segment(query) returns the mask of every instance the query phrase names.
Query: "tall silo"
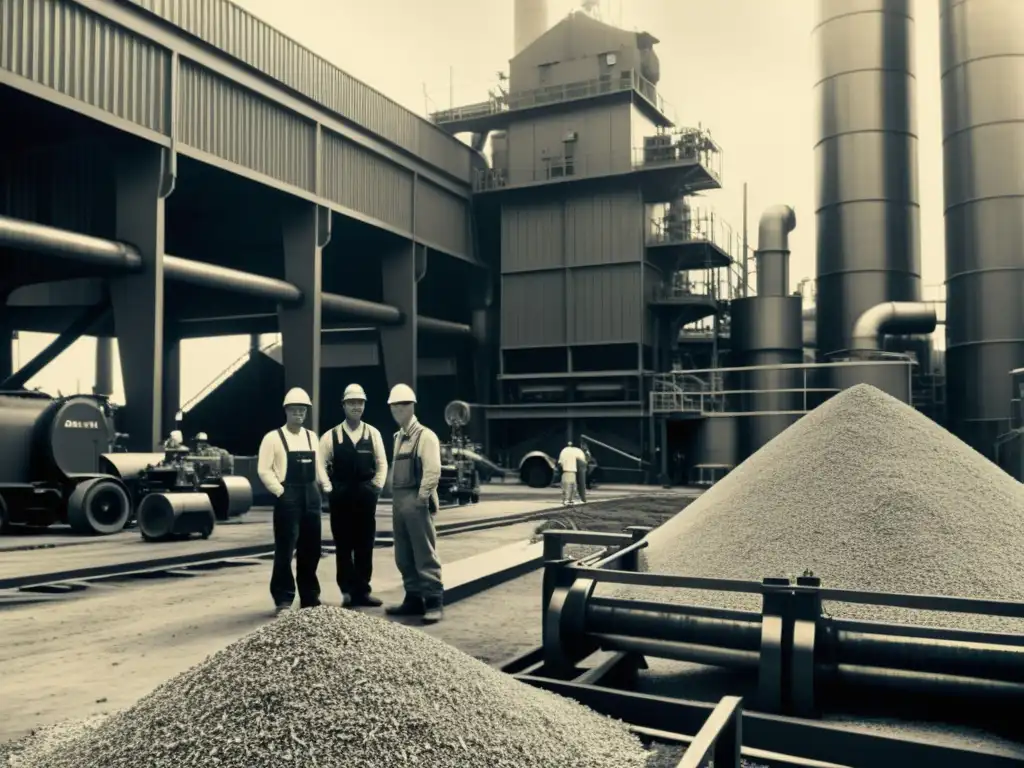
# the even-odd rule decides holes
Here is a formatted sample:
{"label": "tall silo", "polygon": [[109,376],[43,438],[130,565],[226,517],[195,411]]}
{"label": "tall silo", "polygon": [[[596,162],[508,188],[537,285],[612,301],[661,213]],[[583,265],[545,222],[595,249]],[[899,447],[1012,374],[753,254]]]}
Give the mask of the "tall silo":
{"label": "tall silo", "polygon": [[979,452],[993,458],[995,437],[1009,428],[1011,397],[1008,372],[1024,365],[1024,96],[1024,3],[1020,0],[942,0],[940,13],[945,191],[947,318],[947,403],[950,429]]}
{"label": "tall silo", "polygon": [[817,295],[816,336],[820,355],[851,349],[853,325],[866,310],[888,301],[916,301],[920,299],[920,262],[915,79],[913,61],[913,0],[818,0],[818,17],[813,33],[820,68],[814,87],[818,116],[815,144],[817,175]]}

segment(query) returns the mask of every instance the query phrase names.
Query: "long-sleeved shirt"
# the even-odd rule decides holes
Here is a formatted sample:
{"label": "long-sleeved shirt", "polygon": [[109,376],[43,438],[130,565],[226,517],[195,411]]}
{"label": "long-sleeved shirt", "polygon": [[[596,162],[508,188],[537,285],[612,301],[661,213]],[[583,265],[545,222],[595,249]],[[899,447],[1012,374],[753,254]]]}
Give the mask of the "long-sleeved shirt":
{"label": "long-sleeved shirt", "polygon": [[[333,432],[340,429],[347,435],[354,444],[359,442],[365,433],[370,436],[375,458],[375,474],[371,481],[377,489],[383,489],[386,481],[388,466],[386,453],[381,434],[376,428],[369,424],[363,422],[354,430],[350,429],[346,421],[320,437],[320,451],[328,471],[333,463]],[[343,436],[339,433],[339,443]]]}
{"label": "long-sleeved shirt", "polygon": [[[284,483],[286,479],[288,460],[286,451],[277,430],[273,430],[264,436],[259,449],[257,470],[259,479],[273,496],[280,497],[284,492]],[[331,492],[331,484],[326,471],[322,453],[319,449],[319,442],[315,433],[305,428],[297,433],[292,433],[286,426],[283,430],[289,451],[308,451],[312,449],[316,455],[315,465],[317,481],[325,492]]]}
{"label": "long-sleeved shirt", "polygon": [[423,502],[433,498],[435,506],[439,506],[437,488],[441,475],[440,443],[436,433],[420,424],[414,416],[407,426],[394,434],[394,456],[406,455],[410,452],[412,444],[418,441],[417,454],[421,463],[421,475],[418,498]]}

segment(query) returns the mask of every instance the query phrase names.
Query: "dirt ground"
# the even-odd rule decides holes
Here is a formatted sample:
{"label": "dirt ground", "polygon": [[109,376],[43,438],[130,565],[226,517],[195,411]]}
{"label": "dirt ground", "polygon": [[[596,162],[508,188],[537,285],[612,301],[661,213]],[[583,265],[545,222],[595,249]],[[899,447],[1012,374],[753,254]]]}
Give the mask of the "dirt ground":
{"label": "dirt ground", "polygon": [[[270,620],[268,584],[270,563],[206,574],[190,579],[94,586],[81,596],[43,606],[30,606],[0,611],[0,664],[3,680],[0,702],[0,743],[25,736],[41,726],[108,713],[128,707],[152,689]],[[489,663],[497,663],[539,645],[541,621],[541,573],[537,571],[446,608],[445,621],[425,631]],[[657,525],[680,510],[690,499],[672,494],[650,499],[622,499],[591,504],[569,512],[589,530],[622,531],[628,524]],[[438,540],[442,562],[453,562],[536,536],[538,520],[501,528],[457,535]],[[375,555],[375,591],[386,600],[399,596],[402,586],[389,549],[382,549]],[[319,572],[325,603],[338,602],[333,560],[323,559]]]}

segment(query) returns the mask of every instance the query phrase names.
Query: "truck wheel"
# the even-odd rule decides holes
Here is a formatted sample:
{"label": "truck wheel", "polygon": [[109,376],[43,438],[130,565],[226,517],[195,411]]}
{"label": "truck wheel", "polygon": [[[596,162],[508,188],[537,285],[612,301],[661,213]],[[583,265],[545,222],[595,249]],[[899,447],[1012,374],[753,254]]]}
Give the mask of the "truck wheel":
{"label": "truck wheel", "polygon": [[85,481],[76,486],[67,502],[67,518],[72,530],[77,533],[108,535],[121,531],[128,521],[131,511],[131,502],[125,489],[116,481],[110,478],[95,478]]}

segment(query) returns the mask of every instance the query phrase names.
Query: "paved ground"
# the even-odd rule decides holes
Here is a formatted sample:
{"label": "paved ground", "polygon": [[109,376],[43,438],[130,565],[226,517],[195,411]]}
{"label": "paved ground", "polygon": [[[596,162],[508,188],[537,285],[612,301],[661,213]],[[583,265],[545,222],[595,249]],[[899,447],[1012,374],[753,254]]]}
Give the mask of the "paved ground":
{"label": "paved ground", "polygon": [[[3,680],[0,701],[0,742],[23,736],[38,726],[125,708],[160,684],[271,619],[268,585],[271,564],[215,572],[192,579],[89,588],[87,595],[49,606],[44,610],[32,606],[0,612],[0,668]],[[478,599],[468,607],[452,606],[449,624],[430,629],[431,633],[460,646],[465,642],[480,650],[493,636],[507,634],[517,622],[502,618],[507,612],[502,600]],[[439,541],[442,560],[452,562],[529,538],[537,523],[532,522],[487,531],[456,535]],[[400,581],[389,550],[377,550],[375,588],[384,598],[401,592]],[[332,560],[323,560],[319,571],[326,603],[339,601]],[[539,581],[532,598],[539,605]],[[527,623],[539,626],[539,619],[530,619]]]}

